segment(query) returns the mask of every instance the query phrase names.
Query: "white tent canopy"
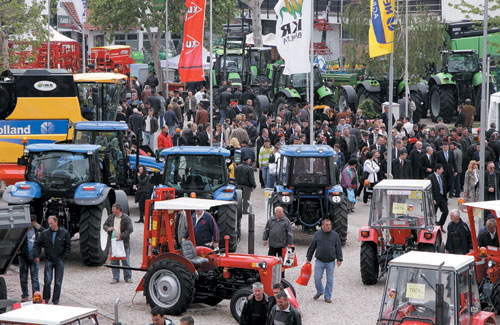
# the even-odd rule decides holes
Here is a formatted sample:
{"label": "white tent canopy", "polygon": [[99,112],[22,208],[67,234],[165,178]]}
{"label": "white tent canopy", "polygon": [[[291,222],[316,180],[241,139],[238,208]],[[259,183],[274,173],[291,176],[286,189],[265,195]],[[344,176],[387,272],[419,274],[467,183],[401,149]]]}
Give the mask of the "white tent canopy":
{"label": "white tent canopy", "polygon": [[[268,33],[270,34],[263,35],[263,45],[266,46],[270,46],[274,47],[276,46],[275,35],[274,33]],[[254,45],[254,42],[253,33],[251,33],[246,35],[246,44],[253,45]]]}
{"label": "white tent canopy", "polygon": [[[487,125],[487,129],[488,129],[491,123],[496,123],[497,127],[497,131],[498,129],[500,114],[500,92],[496,92],[498,93],[490,94],[489,105],[488,116]],[[479,109],[481,108],[477,108],[475,109]]]}
{"label": "white tent canopy", "polygon": [[49,26],[50,34],[50,41],[53,42],[75,42],[76,44],[76,41],[70,38],[65,36]]}
{"label": "white tent canopy", "polygon": [[155,202],[154,208],[158,210],[185,210],[183,209],[192,210],[207,210],[213,207],[223,205],[228,205],[237,204],[237,202],[235,201],[213,200],[182,197],[182,198],[160,201]]}
{"label": "white tent canopy", "polygon": [[[180,58],[180,55],[168,59],[168,65],[169,69],[178,69],[179,62]],[[203,57],[203,65],[204,69],[210,69],[210,62],[207,62],[207,58],[210,57],[210,52],[204,48],[203,49],[202,55]],[[163,67],[166,65],[164,64],[165,60],[162,60],[162,65]]]}

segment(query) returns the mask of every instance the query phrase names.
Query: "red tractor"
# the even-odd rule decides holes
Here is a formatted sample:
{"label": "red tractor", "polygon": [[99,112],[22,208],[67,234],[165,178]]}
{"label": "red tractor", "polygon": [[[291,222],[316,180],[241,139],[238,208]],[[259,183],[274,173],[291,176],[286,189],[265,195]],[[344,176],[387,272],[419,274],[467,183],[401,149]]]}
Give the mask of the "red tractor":
{"label": "red tractor", "polygon": [[361,277],[364,284],[373,285],[386,273],[389,261],[409,251],[414,250],[433,252],[443,252],[441,228],[435,224],[435,215],[430,180],[383,180],[374,186],[368,225],[361,227],[359,234],[359,241],[361,241],[360,260]]}
{"label": "red tractor", "polygon": [[108,45],[110,46],[95,47],[91,48],[91,52],[89,62],[89,72],[115,72],[127,75],[130,73],[130,65],[134,63],[134,61],[131,56],[130,46],[124,45]]}
{"label": "red tractor", "polygon": [[[196,246],[191,215],[191,210],[201,209],[206,210],[218,205],[235,204],[237,202],[227,201],[189,198],[185,197],[175,199],[175,190],[171,188],[157,188],[155,192],[155,199],[146,201],[146,212],[143,251],[143,260],[140,270],[146,272],[135,292],[143,291],[148,304],[152,307],[158,306],[164,309],[167,314],[177,315],[182,313],[194,302],[206,303],[213,306],[225,299],[231,299],[230,307],[233,317],[238,321],[246,298],[252,293],[251,284],[257,281],[263,282],[265,294],[272,295],[272,285],[281,282],[295,294],[292,284],[281,278],[282,269],[296,266],[298,260],[294,257],[290,266],[284,266],[282,261],[277,257],[246,254],[236,254],[216,251],[204,246]],[[190,237],[185,241],[175,238],[178,231],[177,226],[184,221]],[[225,235],[226,247],[229,236]]]}

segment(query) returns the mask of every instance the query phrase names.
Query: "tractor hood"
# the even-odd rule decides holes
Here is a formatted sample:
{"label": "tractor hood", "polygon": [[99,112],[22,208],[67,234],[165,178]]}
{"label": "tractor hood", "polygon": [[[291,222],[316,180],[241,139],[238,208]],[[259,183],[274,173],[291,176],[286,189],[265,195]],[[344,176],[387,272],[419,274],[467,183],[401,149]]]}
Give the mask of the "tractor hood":
{"label": "tractor hood", "polygon": [[247,254],[230,254],[226,257],[226,256],[221,254],[219,258],[219,267],[233,267],[238,264],[241,267],[251,269],[251,268],[258,269],[262,269],[257,265],[262,262],[265,262],[267,267],[264,269],[271,271],[273,266],[280,263],[279,258],[272,256],[255,255]]}

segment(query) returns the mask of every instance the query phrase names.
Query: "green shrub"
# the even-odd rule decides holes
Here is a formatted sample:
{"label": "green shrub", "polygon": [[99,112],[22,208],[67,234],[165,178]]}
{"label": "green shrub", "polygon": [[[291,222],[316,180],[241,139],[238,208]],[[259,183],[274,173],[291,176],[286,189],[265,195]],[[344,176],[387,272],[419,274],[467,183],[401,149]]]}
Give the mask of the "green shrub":
{"label": "green shrub", "polygon": [[375,104],[373,100],[369,98],[367,98],[362,101],[358,107],[363,113],[367,120],[368,119],[374,119],[379,117],[379,115],[376,110],[375,108]]}

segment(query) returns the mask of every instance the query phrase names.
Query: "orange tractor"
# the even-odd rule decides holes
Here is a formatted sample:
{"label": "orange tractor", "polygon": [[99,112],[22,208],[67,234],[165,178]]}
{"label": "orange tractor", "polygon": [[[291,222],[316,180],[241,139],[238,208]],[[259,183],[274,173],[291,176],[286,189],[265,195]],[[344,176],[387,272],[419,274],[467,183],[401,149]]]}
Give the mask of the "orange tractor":
{"label": "orange tractor", "polygon": [[[177,315],[182,313],[194,302],[205,303],[213,306],[225,299],[231,299],[230,307],[233,317],[238,321],[246,298],[252,293],[251,284],[257,281],[263,282],[265,294],[272,295],[272,285],[281,282],[285,287],[289,287],[295,296],[295,291],[290,283],[281,277],[283,269],[297,266],[296,257],[286,256],[284,262],[277,257],[223,252],[206,247],[196,245],[191,215],[191,211],[199,209],[206,210],[218,205],[235,204],[237,202],[227,201],[189,198],[185,197],[175,199],[175,190],[171,188],[156,188],[155,199],[146,201],[146,211],[142,266],[137,270],[146,272],[135,292],[143,291],[148,304],[152,307],[158,306],[164,309],[167,314]],[[187,240],[181,242],[176,233],[182,234],[176,227],[183,222],[184,217],[189,236]],[[224,239],[227,247],[228,235]]]}

